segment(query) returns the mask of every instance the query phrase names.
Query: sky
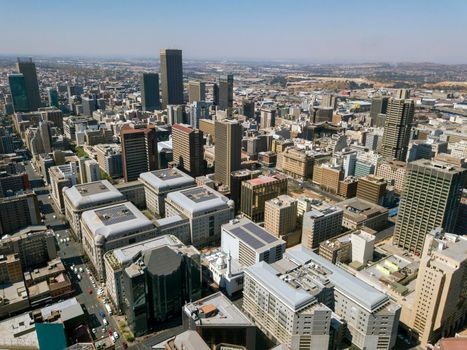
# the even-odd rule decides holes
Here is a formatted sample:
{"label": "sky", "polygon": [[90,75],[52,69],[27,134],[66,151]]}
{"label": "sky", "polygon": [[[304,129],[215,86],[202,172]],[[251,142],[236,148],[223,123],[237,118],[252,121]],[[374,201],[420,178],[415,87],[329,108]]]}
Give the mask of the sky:
{"label": "sky", "polygon": [[160,48],[178,48],[183,50],[184,58],[204,59],[281,61],[319,63],[414,62],[467,63],[467,0],[281,0],[77,0],[0,0],[0,55],[50,55],[136,57],[158,57]]}

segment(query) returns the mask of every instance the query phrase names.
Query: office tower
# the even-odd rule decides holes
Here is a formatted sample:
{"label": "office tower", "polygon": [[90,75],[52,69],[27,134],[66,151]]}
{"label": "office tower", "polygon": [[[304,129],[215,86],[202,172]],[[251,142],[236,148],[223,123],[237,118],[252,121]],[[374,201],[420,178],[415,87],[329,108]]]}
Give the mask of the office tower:
{"label": "office tower", "polygon": [[81,183],[88,182],[92,182],[99,181],[100,179],[100,170],[99,165],[97,161],[93,159],[89,159],[84,161],[84,172],[86,176],[85,181],[81,181]]}
{"label": "office tower", "polygon": [[343,210],[338,207],[332,207],[321,202],[311,205],[311,211],[305,212],[303,215],[302,238],[302,245],[307,248],[312,249],[318,248],[319,244],[338,235],[342,232]]}
{"label": "office tower", "polygon": [[[434,142],[429,143],[424,140],[415,140],[410,143],[408,149],[406,162],[411,162],[420,159],[426,159],[431,160],[437,152],[433,152],[433,148],[436,147]],[[446,146],[442,153],[448,153],[447,146],[447,142]]]}
{"label": "office tower", "polygon": [[215,134],[217,139],[223,141],[217,143],[215,149],[215,180],[230,188],[231,184],[231,174],[232,172],[240,169],[241,165],[241,142],[243,134],[243,129],[241,124],[233,120],[215,121]]}
{"label": "office tower", "polygon": [[123,175],[122,164],[122,158],[121,149],[120,145],[114,144],[99,144],[94,147],[100,168],[104,170],[110,177],[115,178],[121,177]]}
{"label": "office tower", "polygon": [[82,98],[82,106],[83,112],[82,110],[82,115],[87,116],[92,116],[93,112],[97,110],[97,100],[95,95],[91,95],[83,97]]}
{"label": "office tower", "polygon": [[219,94],[218,109],[223,110],[230,110],[233,106],[233,87],[234,77],[231,73],[227,75],[223,75],[219,77]]}
{"label": "office tower", "polygon": [[255,118],[255,105],[254,101],[243,99],[242,102],[241,110],[241,114],[245,115],[248,119],[252,119]]}
{"label": "office tower", "polygon": [[81,224],[80,222],[81,216],[84,211],[119,203],[126,201],[124,195],[120,192],[107,180],[106,180],[74,185],[63,190],[63,195],[65,211],[65,216],[69,223],[70,227],[76,238],[80,241],[82,240]]}
{"label": "office tower", "polygon": [[184,123],[184,113],[185,115],[184,106],[182,105],[168,105],[166,106],[167,110],[167,122],[169,125],[173,125],[179,123]]}
{"label": "office tower", "polygon": [[395,93],[395,98],[400,99],[409,99],[411,91],[408,89],[397,89]]}
{"label": "office tower", "polygon": [[16,66],[18,73],[23,74],[26,88],[26,92],[29,105],[29,110],[34,111],[41,107],[41,102],[37,77],[36,67],[34,63],[31,58],[27,61],[22,61],[18,58]]}
{"label": "office tower", "polygon": [[313,176],[312,181],[328,192],[338,194],[340,181],[344,179],[344,172],[340,164],[325,163],[320,164],[315,164],[313,168]]}
{"label": "office tower", "polygon": [[387,108],[389,100],[389,97],[386,97],[382,96],[380,97],[376,97],[372,98],[371,103],[370,116],[370,120],[371,126],[375,126],[376,124],[377,118],[379,114],[386,114],[387,112]]}
{"label": "office tower", "polygon": [[260,112],[261,123],[260,127],[263,129],[268,128],[273,128],[275,125],[276,114],[276,110],[274,109],[266,108],[262,108]]}
{"label": "office tower", "polygon": [[376,176],[381,177],[390,185],[394,187],[394,190],[398,193],[402,193],[403,185],[404,178],[406,173],[406,163],[402,161],[382,161],[377,163]]}
{"label": "office tower", "polygon": [[200,122],[200,120],[210,118],[210,112],[211,102],[201,101],[195,101],[189,106],[190,116],[190,125],[194,128],[199,128]]}
{"label": "office tower", "polygon": [[8,75],[10,91],[12,98],[13,102],[13,106],[15,113],[22,112],[30,112],[30,105],[28,99],[27,90],[25,80],[23,74],[10,74]]}
{"label": "office tower", "polygon": [[182,54],[182,50],[168,49],[160,49],[160,73],[162,97],[162,107],[165,109],[168,105],[175,104],[175,105],[184,103],[183,88],[183,75]]}
{"label": "office tower", "polygon": [[404,161],[406,158],[414,112],[415,108],[413,100],[390,99],[388,103],[386,118],[382,143],[381,146],[381,155],[390,160],[394,159]]}
{"label": "office tower", "polygon": [[32,193],[25,193],[3,198],[0,198],[0,234],[2,235],[11,234],[18,230],[27,226],[40,224],[40,218],[39,205],[36,194]]}
{"label": "office tower", "polygon": [[79,96],[83,93],[83,89],[81,86],[75,85],[67,84],[67,95],[69,99],[73,96]]}
{"label": "office tower", "polygon": [[48,172],[50,177],[51,197],[56,207],[60,212],[64,213],[65,211],[63,192],[63,188],[73,186],[78,183],[78,170],[75,163],[69,163],[63,165],[50,167]]}
{"label": "office tower", "polygon": [[357,192],[356,196],[361,199],[365,200],[369,202],[381,205],[383,204],[384,196],[386,191],[387,183],[385,179],[381,177],[370,175],[359,179],[357,188]]}
{"label": "office tower", "polygon": [[205,88],[205,83],[200,81],[189,81],[188,84],[188,89],[189,103],[191,103],[201,101],[205,101],[205,93],[206,95]]}
{"label": "office tower", "polygon": [[0,171],[0,197],[5,197],[16,194],[17,192],[21,192],[27,190],[31,188],[27,172],[23,171],[24,172],[15,172],[11,173],[7,171]]}
{"label": "office tower", "polygon": [[168,193],[196,186],[195,179],[176,168],[168,168],[140,174],[139,180],[144,184],[145,197],[147,209],[158,216],[165,217],[165,199]]}
{"label": "office tower", "polygon": [[219,85],[216,83],[214,83],[212,87],[213,104],[214,106],[218,106],[219,104]]}
{"label": "office tower", "polygon": [[168,193],[165,203],[166,205],[166,217],[180,215],[189,219],[190,224],[191,242],[196,247],[209,245],[219,241],[221,236],[221,226],[234,218],[234,203],[226,197],[206,185]]}
{"label": "office tower", "polygon": [[42,142],[43,149],[43,153],[50,153],[52,150],[52,139],[51,128],[49,123],[45,121],[40,121],[39,123],[38,130],[37,130],[40,136],[40,138]]}
{"label": "office tower", "polygon": [[133,181],[139,177],[140,173],[149,171],[156,170],[158,166],[158,154],[156,134],[156,129],[155,125],[132,125],[126,124],[120,129],[120,134],[122,150],[123,175],[126,182]]}
{"label": "office tower", "polygon": [[152,111],[160,109],[161,105],[160,102],[159,79],[159,74],[155,73],[143,73],[141,79],[141,91],[142,107],[143,111]]}
{"label": "office tower", "polygon": [[63,113],[61,110],[54,108],[48,108],[42,111],[41,112],[42,118],[45,120],[53,123],[53,126],[57,127],[63,130]]}
{"label": "office tower", "polygon": [[436,227],[441,227],[448,231],[452,232],[455,226],[459,209],[463,186],[467,173],[466,169],[445,163],[419,160],[408,164],[399,209],[394,235],[394,243],[399,246],[412,252],[421,253],[426,235]]}
{"label": "office tower", "polygon": [[287,177],[280,175],[275,175],[271,176],[263,176],[242,182],[241,193],[241,212],[248,218],[255,222],[260,222],[264,221],[265,202],[269,200],[277,197],[280,195],[287,194]]}
{"label": "office tower", "polygon": [[327,95],[323,95],[321,99],[320,106],[325,107],[332,108],[334,111],[337,107],[337,99],[336,95],[332,94],[325,94]]}
{"label": "office tower", "polygon": [[376,130],[369,132],[366,136],[364,144],[369,150],[376,151],[380,148],[381,143],[383,134],[383,130],[377,129]]}
{"label": "office tower", "polygon": [[59,103],[58,92],[57,90],[50,87],[48,87],[47,90],[48,101],[49,107],[54,107],[59,108]]}
{"label": "office tower", "polygon": [[178,168],[189,174],[193,177],[203,176],[205,172],[204,149],[204,145],[203,132],[197,129],[193,129],[186,125],[182,124],[174,124],[172,130],[173,160]]}
{"label": "office tower", "polygon": [[243,181],[249,180],[257,177],[262,174],[260,170],[241,169],[231,173],[230,197],[236,204],[235,210],[237,214],[240,210],[241,196],[241,185]]}
{"label": "office tower", "polygon": [[465,298],[467,278],[466,268],[467,264],[467,239],[463,236],[446,233],[440,228],[435,228],[426,237],[417,278],[412,313],[409,327],[417,333],[422,346],[426,347],[427,343],[434,344],[442,337],[454,336],[455,332],[463,328],[467,312],[467,299]]}
{"label": "office tower", "polygon": [[274,235],[278,237],[286,236],[287,234],[292,232],[296,229],[297,223],[297,200],[287,195],[280,195],[280,196],[265,202],[264,223],[265,229]]}
{"label": "office tower", "polygon": [[334,109],[331,107],[317,107],[313,109],[313,113],[311,117],[313,123],[332,122]]}

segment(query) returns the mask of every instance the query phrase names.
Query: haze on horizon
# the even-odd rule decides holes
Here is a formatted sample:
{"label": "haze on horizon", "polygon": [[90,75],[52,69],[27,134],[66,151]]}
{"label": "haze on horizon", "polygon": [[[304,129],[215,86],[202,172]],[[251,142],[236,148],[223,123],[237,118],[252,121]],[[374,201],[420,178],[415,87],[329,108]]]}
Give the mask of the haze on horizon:
{"label": "haze on horizon", "polygon": [[331,1],[291,0],[183,1],[137,0],[129,2],[121,0],[112,1],[108,0],[97,1],[85,0],[74,2],[55,0],[38,1],[26,0],[22,1],[5,1],[0,4],[2,19],[0,23],[0,55],[56,55],[142,57],[158,57],[160,48],[182,48],[185,58],[210,58],[214,59],[283,61],[321,63],[402,62],[467,63],[467,1],[455,0],[444,2],[433,0],[395,0],[382,3],[368,0],[356,1],[337,0]]}

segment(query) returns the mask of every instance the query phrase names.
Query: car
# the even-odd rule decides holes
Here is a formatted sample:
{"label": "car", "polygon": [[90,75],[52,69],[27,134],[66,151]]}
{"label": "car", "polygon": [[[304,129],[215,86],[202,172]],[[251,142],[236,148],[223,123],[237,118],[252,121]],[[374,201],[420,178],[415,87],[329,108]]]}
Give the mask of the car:
{"label": "car", "polygon": [[112,334],[110,337],[112,342],[115,343],[116,340],[113,336]]}
{"label": "car", "polygon": [[108,324],[108,322],[104,317],[103,322],[104,326],[107,326]]}
{"label": "car", "polygon": [[79,273],[77,276],[78,280],[81,280],[81,275]]}
{"label": "car", "polygon": [[103,303],[104,305],[107,304],[107,300],[105,299],[103,299]]}
{"label": "car", "polygon": [[111,338],[112,337],[112,333],[113,334],[111,329],[108,330],[108,334]]}
{"label": "car", "polygon": [[96,334],[96,329],[94,327],[92,330],[92,333]]}
{"label": "car", "polygon": [[114,333],[113,331],[113,335],[115,339],[118,339],[119,338],[119,334],[115,331]]}
{"label": "car", "polygon": [[101,310],[99,312],[99,316],[103,318],[105,317],[105,313]]}
{"label": "car", "polygon": [[91,294],[93,293],[91,292],[93,292],[91,288],[88,288],[88,293]]}
{"label": "car", "polygon": [[83,272],[83,268],[81,266],[79,269],[80,272]]}
{"label": "car", "polygon": [[52,219],[56,219],[57,218],[56,215],[51,216],[54,218]]}

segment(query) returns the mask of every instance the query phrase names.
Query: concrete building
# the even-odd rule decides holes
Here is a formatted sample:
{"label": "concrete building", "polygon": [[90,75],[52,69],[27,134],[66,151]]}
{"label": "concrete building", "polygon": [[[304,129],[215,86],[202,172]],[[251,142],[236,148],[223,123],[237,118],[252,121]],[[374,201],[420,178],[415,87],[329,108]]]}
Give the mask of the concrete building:
{"label": "concrete building", "polygon": [[2,236],[7,234],[11,234],[18,230],[31,225],[39,225],[41,220],[40,218],[39,205],[36,194],[34,193],[24,193],[9,197],[0,198],[0,235]]}
{"label": "concrete building", "polygon": [[248,180],[256,178],[262,174],[261,170],[240,169],[231,173],[231,177],[230,198],[235,202],[235,209],[236,213],[240,212],[242,182]]}
{"label": "concrete building", "polygon": [[152,213],[161,217],[165,217],[165,199],[168,193],[196,186],[196,182],[193,178],[177,168],[168,168],[140,174],[140,181],[144,184],[145,192],[146,206]]}
{"label": "concrete building", "polygon": [[422,345],[433,344],[442,337],[452,336],[464,326],[467,315],[467,301],[464,296],[467,279],[466,267],[467,263],[467,238],[447,233],[440,228],[436,228],[426,236],[419,269],[411,318],[409,326],[416,332]]}
{"label": "concrete building", "polygon": [[218,82],[219,90],[218,105],[218,109],[223,110],[229,111],[233,106],[233,90],[234,76],[231,74],[227,74],[219,77]]}
{"label": "concrete building", "polygon": [[176,215],[180,215],[189,219],[190,224],[191,242],[194,246],[201,246],[211,244],[221,239],[221,225],[234,218],[234,203],[227,198],[206,185],[169,193],[166,198],[166,216],[168,217]]}
{"label": "concrete building", "polygon": [[242,349],[240,346],[244,347],[243,349],[257,349],[256,344],[256,327],[227,297],[219,292],[187,304],[183,308],[183,323],[186,328],[196,331],[211,349],[216,348],[221,344],[225,344],[223,348],[230,349]]}
{"label": "concrete building", "polygon": [[340,181],[344,180],[344,172],[339,164],[326,163],[320,164],[315,164],[313,170],[313,177],[312,181],[326,191],[336,194],[338,193]]}
{"label": "concrete building", "polygon": [[385,114],[387,113],[387,109],[389,98],[390,97],[383,96],[380,96],[372,98],[371,104],[370,115],[370,120],[371,126],[375,126],[377,121],[377,118],[379,114]]}
{"label": "concrete building", "polygon": [[356,196],[358,184],[358,179],[352,176],[350,176],[345,178],[339,182],[339,188],[338,195],[339,195],[345,198],[351,198]]}
{"label": "concrete building", "polygon": [[261,176],[254,179],[243,181],[241,185],[241,212],[248,218],[256,222],[260,222],[264,221],[265,202],[276,197],[287,193],[287,177],[280,175],[274,175],[272,176]]}
{"label": "concrete building", "polygon": [[275,126],[276,115],[276,111],[275,109],[267,108],[262,108],[260,111],[260,120],[261,122],[260,127],[261,129],[274,128]]}
{"label": "concrete building", "polygon": [[356,229],[365,226],[376,231],[382,230],[386,228],[388,223],[388,209],[361,199],[354,197],[335,204],[344,211],[342,226],[348,229]]}
{"label": "concrete building", "polygon": [[305,151],[293,148],[286,148],[282,153],[278,153],[277,168],[286,174],[295,178],[302,180],[308,179],[312,178],[313,172],[314,160],[314,156],[310,154]]}
{"label": "concrete building", "polygon": [[394,235],[394,244],[413,252],[422,253],[425,237],[430,231],[437,227],[442,227],[448,231],[453,231],[456,224],[463,187],[467,173],[466,169],[445,163],[426,160],[419,160],[408,164],[398,215]]}
{"label": "concrete building", "polygon": [[352,262],[357,262],[363,265],[367,264],[368,262],[373,260],[374,245],[375,241],[375,236],[363,230],[359,230],[359,231],[351,234],[351,236]]}
{"label": "concrete building", "polygon": [[175,124],[172,128],[173,159],[175,165],[180,169],[194,177],[205,175],[204,145],[203,132],[199,130],[190,128],[188,125],[182,124]]}
{"label": "concrete building", "polygon": [[383,204],[384,196],[386,191],[387,183],[384,178],[371,175],[367,175],[369,176],[359,178],[358,183],[356,196],[359,198],[375,204],[381,205]]}
{"label": "concrete building", "polygon": [[105,274],[103,257],[107,251],[145,240],[155,236],[155,228],[151,221],[130,202],[122,203],[101,208],[89,210],[82,213],[81,218],[83,245],[84,250],[97,273],[96,278],[101,281],[105,280]]}
{"label": "concrete building", "polygon": [[123,177],[122,160],[121,147],[116,144],[99,144],[94,147],[100,168],[113,178]]}
{"label": "concrete building", "polygon": [[222,142],[217,142],[215,149],[215,180],[230,188],[231,186],[231,174],[232,172],[240,169],[241,161],[241,142],[243,134],[243,128],[241,124],[233,120],[215,121],[215,132],[217,139],[222,140]]}
{"label": "concrete building", "polygon": [[189,81],[188,84],[188,95],[190,105],[192,102],[205,101],[206,97],[205,98],[206,92],[205,83],[200,81]]}
{"label": "concrete building", "polygon": [[63,189],[66,187],[72,187],[78,183],[78,171],[77,167],[75,163],[71,163],[62,165],[53,166],[49,168],[50,183],[51,189],[51,196],[54,203],[57,209],[63,213],[65,210],[63,194]]}
{"label": "concrete building", "polygon": [[337,265],[341,263],[346,264],[352,262],[352,253],[351,234],[345,234],[334,238],[320,243],[319,250],[319,255],[325,259]]}
{"label": "concrete building", "polygon": [[79,182],[83,183],[99,181],[101,177],[100,176],[100,170],[99,165],[97,161],[93,159],[88,159],[81,163],[79,167],[83,166],[84,168],[81,172],[81,168],[80,170],[80,174],[82,174],[81,181]]}
{"label": "concrete building", "polygon": [[[173,338],[167,341],[163,348],[161,346],[160,350],[209,350],[211,349],[196,331],[187,330],[177,335]],[[160,349],[156,346],[156,350]]]}
{"label": "concrete building", "polygon": [[342,232],[343,210],[338,207],[332,207],[325,204],[312,206],[312,210],[304,213],[303,217],[302,240],[302,245],[310,249],[318,248],[320,243],[336,236]]}
{"label": "concrete building", "polygon": [[298,230],[298,239],[293,241],[289,239],[289,234],[294,233],[297,226],[297,200],[287,195],[281,195],[273,199],[265,202],[264,223],[265,229],[274,235],[283,239],[289,243],[289,246],[300,243],[300,233]]}
{"label": "concrete building", "polygon": [[165,235],[171,235],[176,237],[185,244],[189,244],[191,240],[190,229],[190,223],[188,218],[177,215],[168,217],[157,220],[153,220],[153,224],[155,225],[156,229],[156,233],[158,236]]}
{"label": "concrete building", "polygon": [[389,185],[393,186],[395,191],[400,194],[403,189],[403,183],[406,172],[406,163],[402,161],[382,161],[378,163],[376,170],[376,176],[382,177]]}
{"label": "concrete building", "polygon": [[137,208],[141,209],[145,209],[146,207],[145,193],[144,184],[138,180],[124,183],[119,183],[115,185],[116,189],[122,194],[123,194],[127,201],[132,202]]}
{"label": "concrete building", "polygon": [[183,105],[167,105],[167,123],[170,125],[178,124],[186,122],[185,117],[185,106]]}
{"label": "concrete building", "polygon": [[68,188],[64,188],[63,192],[65,212],[65,216],[69,223],[70,227],[76,238],[80,241],[82,240],[81,224],[80,220],[83,212],[89,210],[95,209],[113,204],[120,203],[126,201],[124,195],[117,190],[109,181],[105,180],[81,184],[79,184]]}

